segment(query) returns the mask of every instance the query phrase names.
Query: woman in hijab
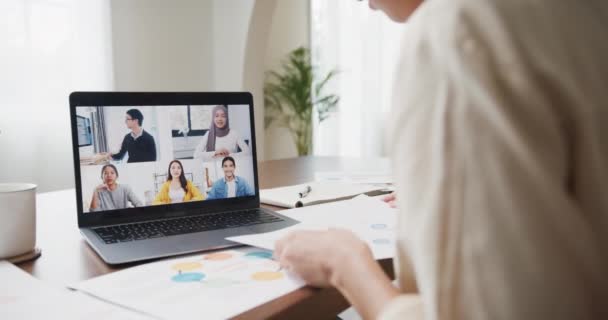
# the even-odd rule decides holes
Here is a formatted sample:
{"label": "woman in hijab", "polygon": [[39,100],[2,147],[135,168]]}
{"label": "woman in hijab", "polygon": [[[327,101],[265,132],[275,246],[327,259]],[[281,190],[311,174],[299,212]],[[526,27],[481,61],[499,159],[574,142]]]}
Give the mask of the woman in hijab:
{"label": "woman in hijab", "polygon": [[209,130],[203,137],[201,141],[195,150],[194,154],[194,158],[210,159],[218,157],[225,157],[238,152],[237,146],[242,151],[240,152],[250,153],[250,149],[235,129],[231,129],[229,125],[229,117],[227,107],[224,105],[218,105],[212,109],[212,121]]}

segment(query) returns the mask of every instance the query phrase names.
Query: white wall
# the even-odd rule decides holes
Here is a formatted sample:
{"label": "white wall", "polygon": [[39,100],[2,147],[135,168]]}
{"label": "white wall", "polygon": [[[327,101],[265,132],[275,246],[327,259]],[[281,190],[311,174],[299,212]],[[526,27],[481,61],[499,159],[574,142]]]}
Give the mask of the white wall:
{"label": "white wall", "polygon": [[[309,0],[300,0],[296,1],[278,1],[272,19],[272,25],[270,31],[266,54],[264,60],[264,65],[266,70],[279,70],[281,60],[284,60],[288,53],[294,49],[301,46],[310,47],[309,24],[309,13],[310,5]],[[286,128],[278,128],[273,125],[265,133],[265,158],[270,159],[297,157],[297,150],[290,133]]]}
{"label": "white wall", "polygon": [[213,40],[213,46],[210,47],[213,53],[213,89],[219,91],[243,91],[243,70],[245,53],[245,49],[252,12],[255,0],[212,0],[213,12],[212,18]]}
{"label": "white wall", "polygon": [[39,184],[39,192],[73,187],[74,181],[68,106],[68,96],[71,91],[79,90],[160,91],[246,90],[254,93],[255,117],[258,159],[283,157],[295,155],[295,149],[289,140],[281,140],[286,134],[270,134],[271,151],[265,152],[264,112],[262,95],[264,72],[288,51],[308,41],[308,0],[281,1],[273,0],[91,0],[87,1],[69,0],[1,0],[0,5],[0,110],[0,181],[27,181]]}
{"label": "white wall", "polygon": [[112,90],[113,84],[109,2],[102,0],[81,1],[75,0],[52,1],[44,0],[1,0],[0,5],[0,114],[0,182],[19,181],[37,183],[39,192],[73,187],[74,183],[68,96],[72,90]]}
{"label": "white wall", "polygon": [[[250,21],[255,1],[251,0],[176,0],[172,1],[152,0],[112,0],[112,21],[117,90],[210,91],[245,91],[243,78],[245,47],[248,41]],[[257,114],[263,114],[256,103],[256,129],[257,142],[263,159],[263,123]],[[257,64],[264,64],[261,59]]]}
{"label": "white wall", "polygon": [[114,48],[113,52],[116,89],[123,91],[180,91],[213,90],[213,49],[213,7],[213,1],[189,0],[112,0],[112,33]]}

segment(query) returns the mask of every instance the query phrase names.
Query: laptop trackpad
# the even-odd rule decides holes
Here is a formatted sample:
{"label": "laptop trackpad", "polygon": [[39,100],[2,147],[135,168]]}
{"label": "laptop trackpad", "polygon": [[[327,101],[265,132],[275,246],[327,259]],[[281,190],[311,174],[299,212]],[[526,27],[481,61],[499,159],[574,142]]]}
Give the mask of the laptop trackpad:
{"label": "laptop trackpad", "polygon": [[217,230],[219,231],[203,232],[191,234],[180,235],[178,241],[176,241],[177,250],[181,252],[187,252],[207,250],[211,250],[235,246],[239,246],[242,245],[225,239],[226,237],[230,237],[234,234],[241,234],[234,231],[237,230]]}

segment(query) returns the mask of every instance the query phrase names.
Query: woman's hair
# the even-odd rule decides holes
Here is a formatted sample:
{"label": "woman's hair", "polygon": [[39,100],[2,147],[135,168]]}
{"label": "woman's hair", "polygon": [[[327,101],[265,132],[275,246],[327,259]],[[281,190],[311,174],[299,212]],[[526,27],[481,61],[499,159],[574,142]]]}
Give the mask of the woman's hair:
{"label": "woman's hair", "polygon": [[224,158],[223,157],[222,164],[222,168],[224,164],[227,161],[231,161],[234,167],[235,166],[236,168],[236,164],[234,158],[233,158],[229,156],[228,156]]}
{"label": "woman's hair", "polygon": [[107,164],[103,166],[101,170],[101,178],[103,181],[103,174],[105,170],[105,169],[109,167],[113,169],[118,179],[119,175],[116,167],[112,164]]}
{"label": "woman's hair", "polygon": [[186,193],[188,192],[187,187],[187,181],[185,177],[184,171],[182,163],[178,160],[174,160],[169,163],[167,177],[168,175],[167,181],[172,181],[171,166],[174,162],[175,163],[179,164],[181,171],[179,178],[179,181],[182,187]]}

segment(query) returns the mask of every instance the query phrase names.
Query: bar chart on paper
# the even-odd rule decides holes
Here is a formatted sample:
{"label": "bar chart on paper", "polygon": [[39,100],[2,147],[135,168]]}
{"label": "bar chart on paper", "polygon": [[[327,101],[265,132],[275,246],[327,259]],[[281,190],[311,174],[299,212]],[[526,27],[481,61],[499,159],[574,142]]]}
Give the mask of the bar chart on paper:
{"label": "bar chart on paper", "polygon": [[268,301],[302,287],[304,283],[281,269],[276,261],[272,260],[272,253],[266,250],[251,248],[244,248],[152,263],[131,268],[76,284],[74,288],[112,302],[162,318],[197,319],[213,319],[228,318]]}

